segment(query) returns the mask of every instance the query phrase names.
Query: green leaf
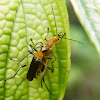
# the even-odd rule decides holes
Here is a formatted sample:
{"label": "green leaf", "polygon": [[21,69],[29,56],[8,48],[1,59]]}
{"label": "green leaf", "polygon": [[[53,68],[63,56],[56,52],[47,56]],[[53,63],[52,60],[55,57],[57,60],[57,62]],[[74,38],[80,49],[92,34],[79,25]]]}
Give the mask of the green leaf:
{"label": "green leaf", "polygon": [[[14,58],[12,59],[18,60],[22,59],[24,56],[28,54],[28,50],[32,50],[31,49],[29,45],[32,44],[30,40],[30,38],[32,38],[34,43],[36,43],[40,41],[46,44],[45,39],[44,39],[47,33],[47,28],[49,27],[50,29],[49,34],[47,38],[51,39],[56,32],[54,17],[55,14],[55,19],[57,23],[57,32],[65,32],[68,34],[65,36],[69,37],[69,27],[68,14],[66,9],[65,0],[1,0],[0,3],[0,100],[60,100],[63,98],[67,83],[70,70],[70,41],[63,39],[61,45],[57,46],[54,46],[53,51],[53,52],[61,62],[63,65],[69,72],[66,72],[59,62],[57,60],[54,64],[54,73],[50,73],[49,69],[45,77],[45,81],[52,94],[50,96],[50,94],[47,90],[44,84],[43,83],[43,88],[41,88],[41,76],[38,77],[38,79],[33,79],[33,81],[28,81],[26,77],[27,73],[29,67],[22,68],[18,73],[15,78],[5,81],[3,80],[12,77],[16,72],[19,67],[26,64],[30,64],[33,56],[31,55],[30,55],[26,58],[18,65],[16,61],[12,61],[8,58]],[[52,10],[51,5],[53,6],[54,16]],[[49,65],[51,68],[50,64]]]}
{"label": "green leaf", "polygon": [[88,36],[90,40],[95,47],[98,53],[100,54],[100,35],[99,37],[100,31],[100,1],[98,0],[70,0],[73,6],[77,16]]}

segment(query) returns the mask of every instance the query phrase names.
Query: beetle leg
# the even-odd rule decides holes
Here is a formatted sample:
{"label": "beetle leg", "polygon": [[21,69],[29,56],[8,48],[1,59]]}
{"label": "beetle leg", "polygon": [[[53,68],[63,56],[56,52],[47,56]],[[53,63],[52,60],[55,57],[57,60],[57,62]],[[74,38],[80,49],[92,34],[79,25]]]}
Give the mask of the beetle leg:
{"label": "beetle leg", "polygon": [[26,64],[26,65],[21,66],[17,71],[14,76],[4,80],[4,81],[14,78],[16,76],[20,69],[26,66],[30,66],[30,64]]}

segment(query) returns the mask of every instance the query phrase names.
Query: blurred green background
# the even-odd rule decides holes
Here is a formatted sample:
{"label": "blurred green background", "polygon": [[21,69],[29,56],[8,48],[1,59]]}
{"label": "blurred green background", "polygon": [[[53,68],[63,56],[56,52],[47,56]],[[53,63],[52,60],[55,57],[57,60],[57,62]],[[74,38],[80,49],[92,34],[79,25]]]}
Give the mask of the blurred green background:
{"label": "blurred green background", "polygon": [[68,0],[66,0],[67,9],[68,9],[70,25],[70,29],[71,39],[77,40],[84,43],[84,45],[78,43],[73,41],[71,41],[71,47],[72,51],[71,56],[71,61],[72,67],[71,65],[71,70],[68,83],[66,90],[64,99],[62,100],[100,100],[100,79],[99,81],[100,73],[100,65],[99,56],[92,45],[88,39],[88,38],[78,20],[70,3]]}

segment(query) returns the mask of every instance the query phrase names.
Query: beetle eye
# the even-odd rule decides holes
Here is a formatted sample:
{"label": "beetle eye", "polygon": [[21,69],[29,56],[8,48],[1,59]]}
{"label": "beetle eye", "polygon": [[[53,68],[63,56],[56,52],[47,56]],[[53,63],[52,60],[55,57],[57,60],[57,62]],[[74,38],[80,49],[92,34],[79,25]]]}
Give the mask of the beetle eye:
{"label": "beetle eye", "polygon": [[43,53],[47,51],[48,50],[44,50],[44,51],[41,52]]}

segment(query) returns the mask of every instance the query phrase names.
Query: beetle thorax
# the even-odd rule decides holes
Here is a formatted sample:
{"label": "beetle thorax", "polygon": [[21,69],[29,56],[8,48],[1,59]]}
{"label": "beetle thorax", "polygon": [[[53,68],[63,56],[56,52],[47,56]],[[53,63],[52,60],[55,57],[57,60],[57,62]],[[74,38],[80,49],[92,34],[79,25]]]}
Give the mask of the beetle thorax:
{"label": "beetle thorax", "polygon": [[43,57],[43,53],[40,51],[38,51],[36,56],[38,59],[42,59]]}

